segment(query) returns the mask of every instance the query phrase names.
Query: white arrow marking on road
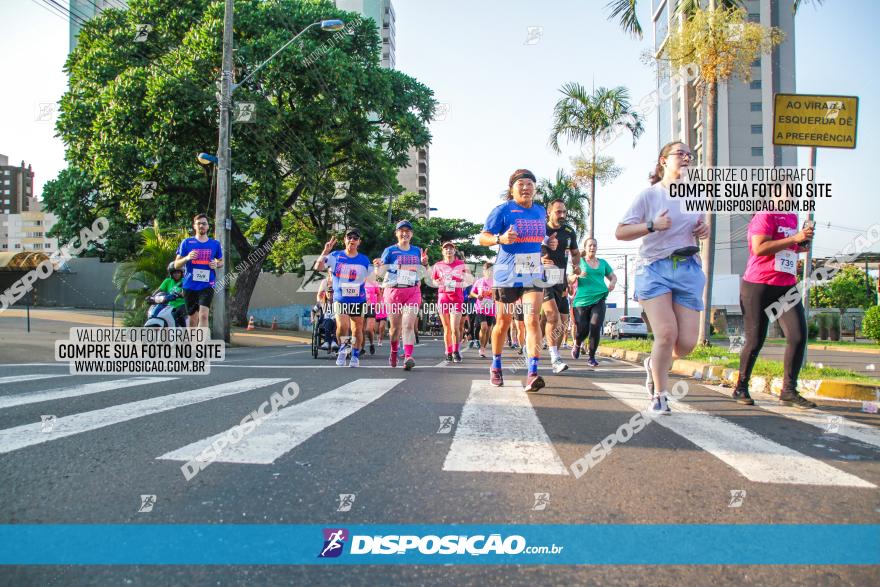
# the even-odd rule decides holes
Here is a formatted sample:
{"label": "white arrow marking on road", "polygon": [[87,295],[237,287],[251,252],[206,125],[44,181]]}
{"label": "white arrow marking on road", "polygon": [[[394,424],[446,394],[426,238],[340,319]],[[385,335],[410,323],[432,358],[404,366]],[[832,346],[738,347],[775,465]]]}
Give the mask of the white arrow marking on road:
{"label": "white arrow marking on road", "polygon": [[116,390],[129,387],[147,385],[177,379],[174,377],[136,377],[134,378],[95,382],[53,389],[0,397],[0,409],[9,407],[68,398]]}
{"label": "white arrow marking on road", "polygon": [[[751,481],[769,483],[876,488],[873,484],[766,438],[748,429],[722,418],[714,416],[678,401],[671,401],[673,414],[654,418],[655,422],[681,436],[721,460]],[[648,406],[649,400],[643,385],[630,384],[609,384],[592,380],[593,384],[618,400],[636,410],[643,410]]]}
{"label": "white arrow marking on road", "polygon": [[488,381],[473,380],[470,394],[463,408],[450,449],[443,464],[443,471],[454,471],[569,475],[568,471],[555,449],[536,414],[526,393],[519,383],[510,383],[501,388],[492,386]]}
{"label": "white arrow marking on road", "polygon": [[[274,415],[263,419],[259,426],[237,443],[226,445],[214,461],[218,462],[256,464],[269,464],[320,432],[360,410],[381,397],[405,379],[359,379],[301,403],[281,409]],[[159,459],[187,461],[196,460],[214,441],[227,435],[231,429],[195,442],[157,457]]]}
{"label": "white arrow marking on road", "polygon": [[0,377],[0,384],[14,383],[60,377],[66,374],[31,374],[29,375],[23,375]]}
{"label": "white arrow marking on road", "polygon": [[43,432],[41,422],[0,430],[0,453],[5,453],[49,441],[101,428],[145,416],[181,407],[248,391],[287,381],[287,378],[250,378],[203,388],[114,406],[106,408],[72,415],[57,419],[51,432]]}

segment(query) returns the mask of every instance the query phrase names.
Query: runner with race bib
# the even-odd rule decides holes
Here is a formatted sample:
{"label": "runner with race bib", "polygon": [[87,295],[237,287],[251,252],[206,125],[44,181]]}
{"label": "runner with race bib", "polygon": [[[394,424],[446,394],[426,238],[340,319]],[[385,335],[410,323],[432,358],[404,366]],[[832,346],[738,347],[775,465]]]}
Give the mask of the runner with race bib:
{"label": "runner with race bib", "polygon": [[367,300],[364,282],[372,276],[373,268],[370,259],[365,255],[357,251],[360,241],[360,233],[353,229],[345,234],[345,249],[331,252],[337,241],[333,238],[325,244],[323,251],[316,263],[316,271],[323,271],[328,268],[333,279],[334,313],[337,317],[336,334],[340,347],[336,362],[337,366],[343,366],[350,351],[351,357],[348,367],[359,367],[359,357],[364,338],[363,328],[365,308]]}
{"label": "runner with race bib", "polygon": [[413,236],[413,227],[409,221],[403,220],[396,225],[395,234],[398,240],[397,244],[386,248],[381,256],[380,276],[384,276],[384,299],[390,325],[389,331],[390,347],[389,365],[396,368],[398,361],[398,342],[402,334],[404,350],[404,369],[410,371],[415,365],[413,354],[415,339],[415,326],[421,301],[420,282],[428,262],[427,252],[416,246],[410,244]]}
{"label": "runner with race bib", "polygon": [[186,311],[189,316],[189,328],[209,327],[209,312],[214,293],[215,269],[223,266],[223,258],[222,247],[218,241],[207,236],[209,227],[208,216],[202,213],[193,217],[193,228],[196,236],[184,239],[179,245],[173,265],[176,268],[186,267],[183,282]]}
{"label": "runner with race bib", "polygon": [[518,300],[522,302],[526,332],[528,372],[524,387],[526,392],[535,392],[544,387],[546,382],[537,374],[541,341],[539,316],[544,294],[544,271],[541,256],[541,246],[545,243],[547,214],[545,209],[534,201],[536,178],[530,170],[518,169],[510,176],[507,201],[492,210],[483,228],[479,240],[482,246],[500,245],[500,250],[494,268],[494,298],[496,302],[496,323],[492,333],[492,345],[493,359],[490,369],[490,381],[492,385],[503,386],[501,351],[515,311],[514,306]]}

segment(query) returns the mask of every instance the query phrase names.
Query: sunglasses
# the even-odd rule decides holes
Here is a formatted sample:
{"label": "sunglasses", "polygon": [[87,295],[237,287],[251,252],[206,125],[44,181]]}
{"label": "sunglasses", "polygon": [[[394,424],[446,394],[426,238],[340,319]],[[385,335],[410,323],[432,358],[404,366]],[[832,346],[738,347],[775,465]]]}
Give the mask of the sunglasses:
{"label": "sunglasses", "polygon": [[349,240],[361,240],[361,236],[351,235],[345,237]]}

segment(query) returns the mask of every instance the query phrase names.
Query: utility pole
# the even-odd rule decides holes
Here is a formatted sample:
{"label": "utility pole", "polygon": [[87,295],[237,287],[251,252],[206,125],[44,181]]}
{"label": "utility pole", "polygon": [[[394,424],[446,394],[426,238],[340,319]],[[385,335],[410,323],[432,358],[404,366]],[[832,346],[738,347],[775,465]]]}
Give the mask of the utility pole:
{"label": "utility pole", "polygon": [[[812,242],[810,243],[804,263],[803,274],[803,304],[806,321],[809,321],[810,314],[809,297],[809,279],[812,269],[812,255],[813,251]],[[811,147],[810,152],[809,167],[814,170],[812,183],[815,183],[815,171],[817,155],[817,147]],[[806,345],[804,349],[803,365],[807,365],[808,345]],[[814,214],[811,210],[808,214],[808,221],[814,221]]]}
{"label": "utility pole", "polygon": [[[217,188],[215,218],[215,239],[220,242],[225,260],[229,260],[231,220],[230,213],[231,187],[230,116],[232,89],[233,47],[233,0],[225,0],[224,31],[219,111],[220,115],[219,131]],[[225,285],[215,291],[212,316],[212,339],[230,341],[229,322],[229,308],[227,302],[227,286],[225,282],[226,271],[225,266],[216,269],[216,281]]]}
{"label": "utility pole", "polygon": [[624,312],[623,316],[628,316],[628,255],[624,254],[624,259]]}

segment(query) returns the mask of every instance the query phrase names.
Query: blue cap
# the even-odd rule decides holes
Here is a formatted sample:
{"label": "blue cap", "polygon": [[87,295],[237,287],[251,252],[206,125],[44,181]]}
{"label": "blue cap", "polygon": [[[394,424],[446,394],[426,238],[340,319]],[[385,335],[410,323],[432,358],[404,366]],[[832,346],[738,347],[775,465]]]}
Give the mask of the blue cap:
{"label": "blue cap", "polygon": [[394,230],[398,230],[402,228],[407,228],[412,231],[413,230],[413,226],[410,222],[406,220],[401,220],[403,221],[398,222]]}

